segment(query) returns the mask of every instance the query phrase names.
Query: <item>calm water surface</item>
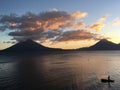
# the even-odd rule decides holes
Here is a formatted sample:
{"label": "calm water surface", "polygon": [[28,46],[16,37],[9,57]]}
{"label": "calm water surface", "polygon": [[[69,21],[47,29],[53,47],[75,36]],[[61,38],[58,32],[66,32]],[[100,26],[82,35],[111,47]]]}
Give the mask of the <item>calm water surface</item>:
{"label": "calm water surface", "polygon": [[[20,56],[11,56],[13,55],[5,56],[0,56],[0,90],[120,90],[120,51],[84,51],[80,52],[76,51],[76,52],[52,54],[40,55],[42,54],[32,55],[28,54]],[[112,77],[110,78],[115,80],[115,83],[107,84],[109,83],[101,83],[100,79],[103,78],[107,78],[108,74]]]}

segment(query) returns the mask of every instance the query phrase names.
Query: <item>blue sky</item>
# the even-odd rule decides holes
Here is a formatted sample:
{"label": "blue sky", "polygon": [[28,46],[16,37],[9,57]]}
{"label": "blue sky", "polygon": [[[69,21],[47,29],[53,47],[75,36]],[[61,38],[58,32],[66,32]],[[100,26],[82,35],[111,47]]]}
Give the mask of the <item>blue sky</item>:
{"label": "blue sky", "polygon": [[41,11],[45,11],[53,8],[58,8],[56,9],[72,12],[77,10],[84,11],[85,11],[92,14],[93,15],[101,15],[108,12],[109,13],[115,13],[119,15],[120,15],[119,10],[119,5],[120,1],[118,0],[113,1],[113,0],[112,1],[108,0],[98,0],[100,1],[92,0],[60,0],[62,1],[54,0],[23,0],[17,1],[19,0],[11,0],[13,1],[7,0],[1,0],[0,7],[0,13],[3,14],[15,13],[20,14],[24,14],[24,13],[29,11],[37,13]]}
{"label": "blue sky", "polygon": [[[22,15],[26,13],[26,12],[30,12],[37,13],[47,11],[54,9],[60,10],[61,11],[65,11],[69,13],[75,12],[78,11],[83,12],[87,12],[88,14],[88,16],[86,18],[82,19],[87,24],[91,24],[96,22],[103,16],[107,14],[110,14],[104,22],[107,25],[99,32],[95,32],[97,33],[110,36],[110,37],[114,37],[114,38],[112,41],[119,43],[120,41],[117,39],[115,41],[115,38],[120,38],[119,37],[120,31],[120,25],[114,26],[112,26],[113,23],[116,18],[118,18],[117,22],[118,20],[119,22],[120,13],[120,9],[119,11],[120,5],[120,0],[59,0],[61,1],[55,0],[0,0],[0,15],[6,15],[11,13],[15,13],[19,15]],[[4,41],[7,41],[13,38],[4,33],[7,33],[7,31],[5,32],[0,32],[0,37],[1,45],[3,45],[7,46],[3,48],[5,48],[10,45],[12,44],[1,43]],[[3,47],[0,47],[2,49]]]}

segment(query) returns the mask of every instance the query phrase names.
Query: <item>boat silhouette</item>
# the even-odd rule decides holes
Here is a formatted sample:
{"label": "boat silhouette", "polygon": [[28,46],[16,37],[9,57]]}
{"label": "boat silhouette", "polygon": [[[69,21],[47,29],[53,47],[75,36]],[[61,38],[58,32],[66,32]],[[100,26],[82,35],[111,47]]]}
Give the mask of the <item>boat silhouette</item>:
{"label": "boat silhouette", "polygon": [[106,83],[114,82],[114,80],[112,80],[111,81],[110,76],[108,76],[108,79],[101,79],[101,82]]}

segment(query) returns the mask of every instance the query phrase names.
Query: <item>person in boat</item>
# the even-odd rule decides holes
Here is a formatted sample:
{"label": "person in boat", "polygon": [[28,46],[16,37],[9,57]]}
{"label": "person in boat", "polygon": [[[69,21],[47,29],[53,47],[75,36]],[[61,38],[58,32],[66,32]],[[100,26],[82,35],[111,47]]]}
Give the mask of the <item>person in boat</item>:
{"label": "person in boat", "polygon": [[111,80],[110,77],[109,75],[107,79],[101,79],[101,82],[106,82],[111,83],[109,82],[114,82],[114,80]]}
{"label": "person in boat", "polygon": [[108,81],[110,81],[110,76],[108,76]]}

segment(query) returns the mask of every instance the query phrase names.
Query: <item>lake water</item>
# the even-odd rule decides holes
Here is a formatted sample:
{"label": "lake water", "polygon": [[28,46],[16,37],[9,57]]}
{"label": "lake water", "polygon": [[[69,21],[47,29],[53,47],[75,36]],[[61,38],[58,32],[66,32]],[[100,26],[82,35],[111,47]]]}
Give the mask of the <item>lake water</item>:
{"label": "lake water", "polygon": [[[120,88],[120,51],[73,51],[75,52],[70,52],[51,54],[46,54],[42,55],[40,54],[34,55],[29,53],[25,55],[19,56],[7,55],[9,56],[0,56],[0,90],[119,90]],[[109,83],[111,84],[105,83],[101,83],[100,79],[103,78],[107,78],[108,75],[110,75],[112,80],[113,79],[116,81],[113,83]]]}

